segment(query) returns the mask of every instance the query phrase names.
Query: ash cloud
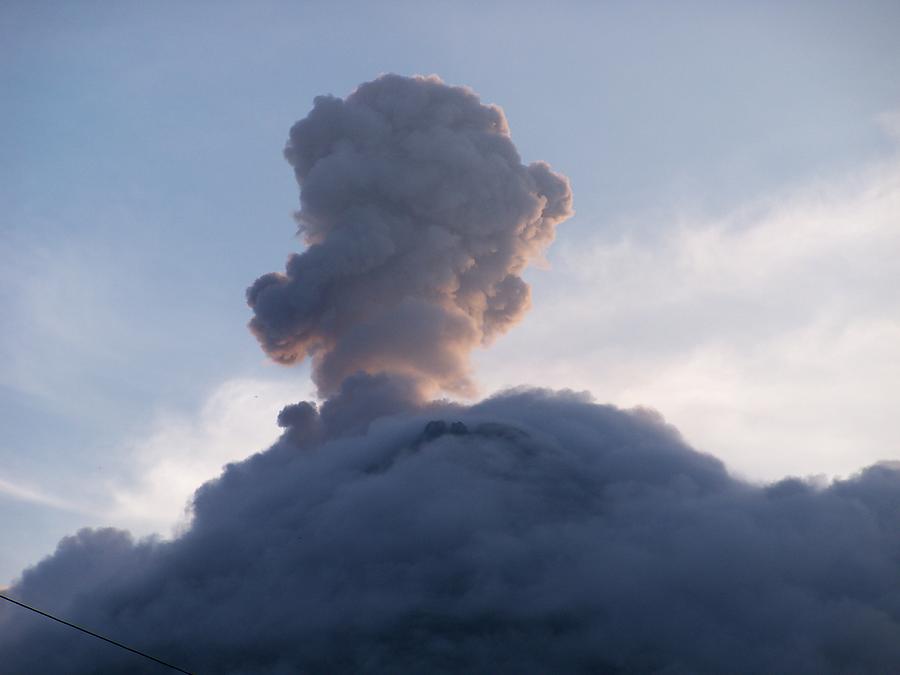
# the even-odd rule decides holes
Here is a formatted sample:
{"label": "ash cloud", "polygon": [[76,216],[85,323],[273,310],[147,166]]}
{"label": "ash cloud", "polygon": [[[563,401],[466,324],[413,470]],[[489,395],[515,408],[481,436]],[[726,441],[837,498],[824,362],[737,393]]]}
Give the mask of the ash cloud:
{"label": "ash cloud", "polygon": [[[288,261],[287,274],[263,276],[250,290],[254,330],[270,354],[286,363],[310,354],[325,402],[289,404],[277,417],[284,434],[271,448],[230,466],[194,494],[192,524],[174,541],[140,540],[115,529],[85,530],[63,540],[54,554],[24,573],[9,594],[198,673],[269,675],[357,673],[497,673],[828,674],[897,672],[900,661],[900,466],[880,464],[823,488],[796,478],[761,487],[736,480],[715,457],[696,452],[653,410],[623,411],[569,391],[515,390],[469,406],[427,399],[430,390],[468,390],[467,351],[508,327],[527,307],[527,288],[517,275],[551,238],[554,225],[571,211],[568,184],[542,165],[521,166],[498,109],[481,105],[469,90],[446,87],[436,79],[388,76],[362,86],[345,100],[324,97],[292,131],[287,153],[302,183],[300,225],[311,246]],[[11,675],[161,672],[155,665],[15,608],[0,606],[0,668]]]}
{"label": "ash cloud", "polygon": [[417,380],[424,391],[474,392],[467,359],[470,351],[509,329],[529,308],[531,291],[520,275],[553,239],[556,225],[572,214],[569,182],[541,161],[525,166],[511,140],[506,118],[498,106],[485,105],[468,88],[447,86],[436,77],[406,77],[387,75],[361,85],[345,99],[328,96],[317,97],[312,112],[292,127],[285,151],[301,190],[297,219],[308,248],[288,259],[285,272],[263,275],[247,291],[247,300],[255,314],[249,326],[273,360],[289,364],[311,356],[319,392],[330,396],[353,373],[398,372]]}
{"label": "ash cloud", "polygon": [[[284,436],[273,448],[227,468],[221,477],[197,490],[192,527],[174,542],[133,542],[123,531],[83,531],[63,541],[55,554],[26,573],[10,593],[153,652],[197,673],[721,673],[892,673],[900,661],[900,471],[880,465],[821,489],[794,478],[761,488],[733,479],[716,458],[693,451],[657,414],[596,405],[581,395],[540,391],[511,392],[467,408],[439,402],[372,418],[362,402],[382,400],[387,383],[360,381],[352,393],[344,392],[327,405],[346,406],[330,420],[307,404],[283,411]],[[5,611],[0,616],[0,650],[7,673],[159,672],[132,656],[58,627]]]}

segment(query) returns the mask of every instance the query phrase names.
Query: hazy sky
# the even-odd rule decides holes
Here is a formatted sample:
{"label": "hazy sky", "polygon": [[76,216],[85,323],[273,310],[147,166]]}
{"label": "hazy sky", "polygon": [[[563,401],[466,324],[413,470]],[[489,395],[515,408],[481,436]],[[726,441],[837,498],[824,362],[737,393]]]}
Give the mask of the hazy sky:
{"label": "hazy sky", "polygon": [[846,475],[878,459],[900,459],[896,403],[900,395],[900,58],[900,10],[895,3],[510,3],[100,3],[5,2],[0,9],[0,261],[0,519],[6,538],[0,550],[0,585],[51,550],[59,537],[85,524],[116,524],[141,533],[172,531],[190,491],[228,460],[243,457],[275,440],[277,409],[313,393],[307,366],[285,369],[269,364],[246,327],[245,289],[261,272],[280,268],[293,240],[297,187],[282,152],[290,125],[307,113],[318,93],[344,95],[381,72],[436,74],[504,107],[524,161],[545,160],[571,178],[577,215],[562,225],[544,270],[529,271],[535,305],[525,322],[476,357],[476,377],[484,394],[519,383],[590,390],[600,401],[656,408],[695,446],[721,457],[735,473],[760,481],[793,474]]}

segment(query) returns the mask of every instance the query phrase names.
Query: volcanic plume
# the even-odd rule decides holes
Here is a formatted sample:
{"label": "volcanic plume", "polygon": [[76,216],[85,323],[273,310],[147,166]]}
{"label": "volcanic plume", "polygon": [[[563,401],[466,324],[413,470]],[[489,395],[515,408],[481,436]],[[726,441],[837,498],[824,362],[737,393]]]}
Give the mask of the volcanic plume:
{"label": "volcanic plume", "polygon": [[292,127],[285,153],[301,189],[301,207],[295,216],[308,247],[288,260],[285,273],[264,274],[247,292],[255,315],[249,326],[269,355],[282,364],[312,356],[315,380],[322,394],[332,395],[346,377],[357,372],[393,372],[413,376],[429,393],[438,388],[461,393],[473,393],[467,354],[476,345],[485,344],[514,324],[529,307],[531,292],[519,274],[553,239],[556,225],[572,214],[569,182],[541,162],[523,166],[501,108],[482,104],[470,89],[446,86],[436,77],[407,78],[389,74],[361,86],[346,98],[317,97],[312,112]]}
{"label": "volcanic plume", "polygon": [[[693,450],[657,412],[595,404],[587,394],[519,388],[469,406],[428,397],[439,390],[464,394],[473,388],[466,355],[513,324],[528,307],[528,288],[519,275],[552,239],[555,226],[572,212],[568,182],[543,164],[522,165],[501,110],[437,79],[389,75],[362,85],[345,99],[323,96],[291,131],[286,153],[301,186],[300,228],[308,248],[288,260],[286,273],[264,275],[248,290],[253,331],[269,355],[285,364],[310,356],[323,401],[291,403],[277,417],[284,434],[272,447],[230,466],[194,493],[192,525],[173,541],[139,540],[115,529],[85,530],[63,540],[54,554],[26,572],[8,593],[199,673],[284,675],[299,673],[888,673],[900,667],[900,469],[883,463],[826,486],[791,478],[764,487],[737,480],[716,458]],[[4,673],[157,673],[159,667],[41,618],[0,612],[0,666]]]}

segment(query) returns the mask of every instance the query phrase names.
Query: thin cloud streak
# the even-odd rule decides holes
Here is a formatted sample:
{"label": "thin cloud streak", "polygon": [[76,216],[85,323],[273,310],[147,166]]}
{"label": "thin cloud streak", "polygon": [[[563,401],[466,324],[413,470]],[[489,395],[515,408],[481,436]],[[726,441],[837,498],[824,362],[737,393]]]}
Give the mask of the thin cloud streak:
{"label": "thin cloud streak", "polygon": [[0,493],[10,498],[25,502],[76,513],[95,516],[97,514],[89,509],[46,493],[36,487],[17,481],[13,482],[0,478]]}

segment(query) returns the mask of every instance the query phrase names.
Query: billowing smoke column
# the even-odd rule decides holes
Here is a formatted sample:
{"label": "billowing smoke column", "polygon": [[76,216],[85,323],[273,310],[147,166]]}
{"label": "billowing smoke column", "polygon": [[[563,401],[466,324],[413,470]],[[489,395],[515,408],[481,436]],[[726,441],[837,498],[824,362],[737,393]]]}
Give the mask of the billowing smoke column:
{"label": "billowing smoke column", "polygon": [[[622,412],[571,393],[513,392],[467,408],[439,404],[412,410],[386,377],[354,379],[318,413],[309,403],[288,407],[280,417],[286,433],[274,447],[235,465],[196,492],[192,527],[173,543],[133,542],[126,533],[112,530],[84,531],[62,541],[54,555],[28,571],[9,593],[158,655],[197,674],[470,673],[789,673],[793,674],[894,673],[900,663],[900,471],[881,465],[822,490],[792,479],[762,489],[733,480],[716,459],[693,451],[652,412]],[[126,653],[18,610],[0,607],[0,670],[8,675],[165,672]],[[369,412],[363,404],[367,392],[382,408]]]}
{"label": "billowing smoke column", "polygon": [[285,273],[261,276],[247,293],[255,315],[250,325],[266,352],[277,361],[289,364],[310,355],[314,360],[314,378],[322,394],[332,395],[346,377],[357,372],[395,372],[414,378],[425,391],[443,390],[472,394],[467,353],[511,327],[529,307],[531,293],[519,274],[553,239],[556,225],[572,214],[569,182],[540,162],[524,166],[511,140],[505,116],[499,107],[483,105],[470,89],[446,86],[436,77],[407,78],[389,74],[362,85],[345,99],[318,96],[311,113],[292,127],[285,152],[301,188],[301,207],[296,217],[309,248],[288,260]]}
{"label": "billowing smoke column", "polygon": [[[465,389],[465,350],[507,325],[524,307],[525,291],[515,274],[551,235],[553,222],[568,211],[568,189],[546,169],[519,166],[498,111],[480,106],[471,93],[428,80],[390,77],[363,86],[346,101],[320,99],[313,114],[293,129],[289,154],[303,182],[302,222],[312,247],[289,262],[287,275],[263,277],[250,293],[256,332],[272,355],[286,361],[313,353],[319,385],[332,396],[320,406],[304,402],[285,407],[277,419],[285,432],[274,446],[226,469],[194,494],[192,526],[173,542],[141,541],[115,529],[85,530],[63,540],[54,554],[26,572],[9,593],[200,674],[467,673],[859,674],[900,672],[900,469],[882,464],[825,487],[794,479],[757,487],[731,477],[718,460],[689,448],[675,431],[649,410],[622,411],[568,391],[514,390],[471,406],[422,399],[423,388]],[[11,674],[162,673],[156,665],[15,608],[0,607],[0,671]],[[469,163],[433,162],[419,144],[485,160],[473,180],[459,174]]]}

